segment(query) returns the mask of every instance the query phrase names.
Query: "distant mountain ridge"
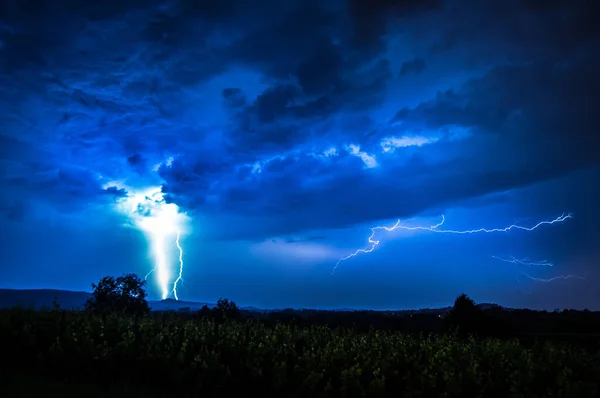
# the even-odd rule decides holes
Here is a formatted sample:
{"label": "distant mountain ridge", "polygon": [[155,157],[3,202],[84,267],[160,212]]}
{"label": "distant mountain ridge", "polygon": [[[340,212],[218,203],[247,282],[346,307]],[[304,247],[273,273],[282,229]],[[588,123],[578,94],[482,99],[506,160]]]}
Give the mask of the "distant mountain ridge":
{"label": "distant mountain ridge", "polygon": [[[9,308],[18,307],[39,309],[46,308],[52,308],[55,301],[62,309],[81,309],[92,294],[88,292],[51,289],[0,289],[0,308]],[[200,309],[205,305],[211,308],[215,306],[215,303],[196,302],[186,301],[179,301],[172,299],[157,301],[149,301],[149,306],[153,311],[182,310],[196,311]],[[452,307],[446,307],[444,308],[427,308],[415,310],[379,311],[390,313],[447,313]],[[246,307],[240,306],[241,310],[256,312],[268,312],[281,311],[285,309],[262,309],[254,307]],[[481,309],[496,308],[500,308],[500,305],[483,303],[478,305]],[[357,311],[356,309],[346,308],[344,309],[333,309],[329,311],[341,312],[350,311]],[[290,309],[296,311],[300,311],[303,309]]]}
{"label": "distant mountain ridge", "polygon": [[0,308],[6,308],[19,307],[40,309],[46,307],[52,308],[55,301],[59,304],[61,308],[69,309],[76,308],[81,308],[91,295],[89,292],[74,291],[50,289],[28,289],[24,290],[16,289],[0,289]]}
{"label": "distant mountain ridge", "polygon": [[[85,303],[90,297],[91,293],[87,292],[52,289],[28,289],[24,290],[16,289],[0,289],[0,308],[9,308],[18,307],[39,309],[46,308],[52,308],[55,301],[61,308],[68,309],[79,309],[83,308]],[[179,301],[170,299],[159,301],[149,301],[150,308],[155,311],[176,310],[187,308],[191,310],[198,310],[204,306],[212,307],[216,304],[206,303]]]}

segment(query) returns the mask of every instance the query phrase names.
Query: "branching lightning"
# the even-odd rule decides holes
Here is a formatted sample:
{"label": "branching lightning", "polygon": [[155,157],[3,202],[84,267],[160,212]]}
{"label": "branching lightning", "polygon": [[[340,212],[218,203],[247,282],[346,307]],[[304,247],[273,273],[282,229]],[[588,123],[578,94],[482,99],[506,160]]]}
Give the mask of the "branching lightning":
{"label": "branching lightning", "polygon": [[572,214],[568,214],[563,214],[555,219],[542,221],[532,226],[528,227],[517,224],[512,224],[506,227],[498,228],[482,228],[467,230],[439,229],[445,222],[445,216],[441,215],[441,221],[437,224],[430,226],[415,226],[413,227],[402,225],[400,219],[392,226],[377,226],[371,228],[371,233],[368,239],[369,244],[368,248],[359,249],[348,255],[339,259],[332,271],[332,275],[334,274],[341,262],[345,261],[360,254],[372,253],[381,242],[374,239],[377,230],[383,230],[390,232],[399,229],[413,231],[426,231],[434,233],[459,234],[494,233],[508,232],[512,230],[517,230],[532,231],[542,226],[555,224],[564,222],[572,217]]}
{"label": "branching lightning", "polygon": [[[506,258],[496,256],[491,257],[497,260],[522,266],[545,266],[552,267],[555,265],[546,260],[530,261],[526,258],[522,259],[518,259],[513,256]],[[544,278],[534,277],[522,270],[519,270],[522,275],[533,281],[549,283],[559,280],[563,280],[574,279],[583,280],[587,279],[587,273],[583,276],[570,274],[568,275],[561,275],[550,278]]]}
{"label": "branching lightning", "polygon": [[146,275],[144,279],[145,280],[147,281],[149,276],[155,271],[156,271],[156,267],[155,267],[151,269]]}
{"label": "branching lightning", "polygon": [[508,258],[504,258],[496,256],[491,256],[492,258],[505,262],[519,265],[532,266],[546,266],[553,267],[554,265],[553,263],[546,261],[548,260],[529,261],[529,259],[528,258],[518,259],[513,256],[511,256]]}
{"label": "branching lightning", "polygon": [[566,275],[560,275],[555,277],[544,279],[546,278],[540,278],[534,277],[522,271],[521,273],[528,278],[534,281],[549,283],[558,280],[564,280],[573,279],[586,280],[587,278],[587,273],[583,276],[573,275],[572,274]]}
{"label": "branching lightning", "polygon": [[[146,276],[146,281],[151,274],[156,273],[156,281],[159,287],[162,299],[167,299],[171,293],[178,301],[177,285],[182,279],[184,269],[183,256],[183,249],[180,243],[180,237],[188,220],[187,215],[181,212],[176,204],[165,202],[160,186],[139,192],[126,187],[128,195],[116,202],[120,211],[127,215],[135,227],[140,229],[148,238],[155,265]],[[172,264],[169,240],[174,241],[179,253],[179,271],[177,277],[173,282],[172,271]]]}

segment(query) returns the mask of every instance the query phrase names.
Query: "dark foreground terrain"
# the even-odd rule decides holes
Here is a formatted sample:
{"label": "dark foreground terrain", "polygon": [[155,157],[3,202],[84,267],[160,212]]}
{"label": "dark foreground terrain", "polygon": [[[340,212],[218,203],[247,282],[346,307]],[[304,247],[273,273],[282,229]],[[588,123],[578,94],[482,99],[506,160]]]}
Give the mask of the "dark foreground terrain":
{"label": "dark foreground terrain", "polygon": [[186,313],[165,312],[136,317],[55,309],[49,310],[12,309],[0,311],[0,396],[84,396],[88,397],[219,396],[402,397],[597,397],[600,393],[600,352],[598,348],[598,314],[593,312],[574,312],[546,313],[493,310],[479,313],[476,320],[494,327],[466,323],[476,337],[443,329],[446,319],[436,314],[416,316],[369,312],[355,313],[286,311],[255,316],[236,312],[221,312],[217,309]]}

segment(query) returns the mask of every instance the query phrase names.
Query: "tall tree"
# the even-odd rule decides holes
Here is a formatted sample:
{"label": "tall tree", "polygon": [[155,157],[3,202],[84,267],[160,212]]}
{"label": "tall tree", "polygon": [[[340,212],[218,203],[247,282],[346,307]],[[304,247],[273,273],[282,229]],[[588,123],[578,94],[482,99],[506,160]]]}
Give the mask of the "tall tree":
{"label": "tall tree", "polygon": [[96,312],[106,313],[107,312],[116,312],[131,315],[142,315],[149,312],[149,306],[146,298],[147,296],[145,289],[146,282],[134,274],[126,274],[119,277],[105,276],[96,284],[92,284],[93,291],[91,296],[88,300],[85,305],[86,310]]}
{"label": "tall tree", "polygon": [[484,320],[482,315],[483,313],[473,300],[463,293],[456,298],[453,308],[450,312],[448,318],[449,327],[458,328],[459,333],[470,334],[476,333],[482,329]]}

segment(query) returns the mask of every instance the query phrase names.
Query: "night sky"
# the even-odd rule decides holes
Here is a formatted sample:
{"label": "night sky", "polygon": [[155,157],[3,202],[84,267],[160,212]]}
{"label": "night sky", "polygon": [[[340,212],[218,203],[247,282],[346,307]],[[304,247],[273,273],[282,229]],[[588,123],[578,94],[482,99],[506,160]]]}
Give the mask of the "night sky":
{"label": "night sky", "polygon": [[[600,309],[600,82],[600,2],[592,0],[452,0],[352,0],[348,1],[216,0],[165,2],[150,0],[0,0],[0,288],[51,288],[86,290],[102,276],[135,273],[143,277],[158,263],[150,238],[139,225],[162,208],[176,211],[185,270],[177,291],[180,299],[213,302],[222,297],[257,307],[402,308],[446,306],[463,291],[477,301],[516,307]],[[529,231],[516,229],[494,233],[456,234],[417,230],[375,231],[376,250],[343,261],[332,275],[338,259],[368,246],[371,226],[433,226],[446,217],[439,229],[459,231],[517,225],[530,227],[571,212],[573,217]],[[180,267],[172,233],[163,248],[172,283]],[[162,297],[156,271],[147,277],[151,299]]]}

